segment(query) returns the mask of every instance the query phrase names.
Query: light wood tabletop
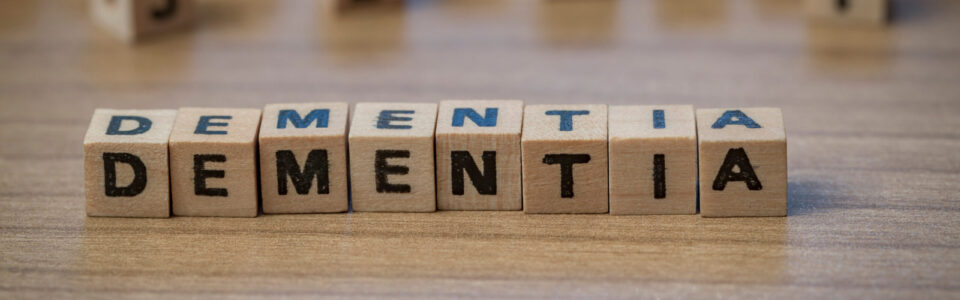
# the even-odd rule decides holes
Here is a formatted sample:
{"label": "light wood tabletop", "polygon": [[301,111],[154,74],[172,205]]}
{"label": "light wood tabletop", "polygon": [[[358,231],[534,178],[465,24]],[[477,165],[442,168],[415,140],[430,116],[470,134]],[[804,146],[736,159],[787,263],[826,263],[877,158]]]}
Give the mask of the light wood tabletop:
{"label": "light wood tabletop", "polygon": [[[92,25],[84,1],[0,1],[0,298],[129,297],[298,297],[669,298],[960,298],[960,105],[960,1],[894,1],[894,22],[887,27],[811,24],[804,18],[801,1],[773,0],[547,1],[413,1],[337,9],[322,1],[199,0],[196,28],[129,46]],[[527,215],[521,212],[356,213],[261,216],[257,218],[191,218],[149,219],[87,218],[84,209],[81,141],[94,108],[261,107],[266,103],[319,101],[436,102],[445,99],[521,99],[528,103],[691,104],[700,107],[781,106],[788,138],[788,217],[704,219],[698,216]]]}

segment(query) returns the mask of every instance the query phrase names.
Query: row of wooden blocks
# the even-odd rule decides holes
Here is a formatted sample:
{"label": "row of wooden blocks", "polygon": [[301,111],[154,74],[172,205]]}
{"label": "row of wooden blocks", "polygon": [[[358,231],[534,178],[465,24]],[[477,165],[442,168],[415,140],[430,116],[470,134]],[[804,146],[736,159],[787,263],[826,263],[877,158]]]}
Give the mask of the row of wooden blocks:
{"label": "row of wooden blocks", "polygon": [[349,106],[344,103],[269,104],[262,109],[214,108],[182,108],[178,110],[96,110],[84,140],[86,209],[89,216],[160,217],[177,216],[252,217],[263,214],[347,212],[350,200],[354,211],[403,212],[429,212],[438,210],[521,210],[530,213],[693,214],[700,210],[701,216],[785,216],[787,197],[786,139],[780,108],[696,109],[688,105],[655,106],[559,105],[528,105],[512,100],[481,100],[432,103],[357,103],[348,129]]}
{"label": "row of wooden blocks", "polygon": [[[135,41],[144,37],[167,31],[178,30],[190,24],[195,15],[195,3],[191,0],[90,0],[90,10],[93,18],[100,26],[124,40]],[[852,23],[883,24],[888,18],[889,5],[888,0],[806,0],[805,7],[808,15],[813,19]],[[337,7],[347,5],[353,2],[370,2],[355,0],[328,0],[320,3]]]}

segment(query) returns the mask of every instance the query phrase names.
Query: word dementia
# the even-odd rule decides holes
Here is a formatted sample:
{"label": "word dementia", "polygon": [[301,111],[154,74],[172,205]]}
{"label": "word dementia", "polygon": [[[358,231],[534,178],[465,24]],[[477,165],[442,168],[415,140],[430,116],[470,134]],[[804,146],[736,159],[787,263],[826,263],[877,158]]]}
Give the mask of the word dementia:
{"label": "word dementia", "polygon": [[785,216],[787,197],[786,138],[780,108],[696,109],[688,105],[654,106],[608,106],[603,104],[526,106],[520,101],[481,100],[432,103],[360,103],[355,106],[348,134],[348,105],[344,103],[269,104],[263,109],[209,108],[182,108],[178,110],[96,110],[84,140],[86,208],[88,216],[147,217],[194,216],[252,217],[263,214],[346,212],[351,205],[354,211],[397,212],[430,212],[438,210],[521,210],[528,213],[696,214],[698,209],[703,217]]}

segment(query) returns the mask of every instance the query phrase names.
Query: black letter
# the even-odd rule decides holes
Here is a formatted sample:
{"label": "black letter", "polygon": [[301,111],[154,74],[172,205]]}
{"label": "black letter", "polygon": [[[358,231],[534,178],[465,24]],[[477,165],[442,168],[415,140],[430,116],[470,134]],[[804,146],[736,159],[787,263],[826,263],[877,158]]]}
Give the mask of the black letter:
{"label": "black letter", "polygon": [[[762,186],[754,171],[746,153],[743,148],[730,148],[713,184],[713,189],[719,191],[723,191],[728,181],[745,181],[749,190],[761,190]],[[739,172],[734,172],[733,169],[735,167],[739,168]]]}
{"label": "black letter", "polygon": [[389,158],[410,158],[410,151],[406,150],[376,150],[375,161],[376,189],[378,193],[411,193],[411,186],[407,184],[390,184],[387,180],[387,175],[392,174],[404,175],[409,172],[409,168],[405,166],[393,165],[388,165],[386,160]]}
{"label": "black letter", "polygon": [[589,162],[591,158],[589,154],[546,154],[543,159],[543,163],[550,165],[555,164],[561,164],[561,198],[570,198],[574,197],[574,192],[573,187],[574,183],[572,170],[573,164],[584,163]]}
{"label": "black letter", "polygon": [[300,169],[293,152],[289,150],[281,150],[276,152],[276,162],[278,186],[278,191],[279,195],[284,195],[288,194],[286,177],[289,175],[296,190],[297,194],[304,195],[308,194],[310,189],[312,180],[316,176],[318,183],[318,194],[329,194],[328,165],[327,150],[315,149],[309,152],[302,173]]}
{"label": "black letter", "polygon": [[654,154],[654,171],[653,175],[654,183],[654,199],[662,199],[666,197],[665,174],[665,154]]}
{"label": "black letter", "polygon": [[177,0],[167,0],[165,6],[159,8],[152,11],[152,15],[154,19],[161,20],[167,19],[175,15],[177,8]]}
{"label": "black letter", "polygon": [[464,195],[464,173],[465,171],[480,195],[497,195],[496,155],[496,151],[484,151],[482,157],[484,170],[482,174],[468,151],[451,151],[451,169],[452,193],[455,195]]}
{"label": "black letter", "polygon": [[835,6],[838,11],[844,13],[848,10],[849,4],[847,0],[839,0],[835,1]]}
{"label": "black letter", "polygon": [[224,178],[226,173],[222,170],[208,170],[204,169],[204,163],[208,161],[211,162],[226,162],[226,156],[219,154],[196,154],[194,157],[194,179],[195,195],[216,196],[229,196],[226,188],[207,188],[205,178]]}
{"label": "black letter", "polygon": [[[146,168],[140,157],[127,153],[103,153],[102,156],[104,164],[105,188],[105,195],[111,197],[132,197],[141,193],[146,188],[147,178]],[[117,182],[116,165],[117,162],[129,164],[133,168],[134,177],[131,183],[125,187],[116,187]]]}

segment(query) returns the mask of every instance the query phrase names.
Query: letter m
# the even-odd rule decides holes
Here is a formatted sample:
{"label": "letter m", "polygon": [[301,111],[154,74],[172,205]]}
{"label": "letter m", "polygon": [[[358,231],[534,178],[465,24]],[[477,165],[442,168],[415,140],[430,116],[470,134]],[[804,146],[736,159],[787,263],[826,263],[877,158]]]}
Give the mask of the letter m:
{"label": "letter m", "polygon": [[282,129],[286,128],[286,124],[290,123],[297,128],[307,128],[311,123],[316,122],[316,128],[325,128],[328,126],[329,114],[329,109],[313,109],[304,119],[294,110],[280,110],[278,117],[277,129]]}

